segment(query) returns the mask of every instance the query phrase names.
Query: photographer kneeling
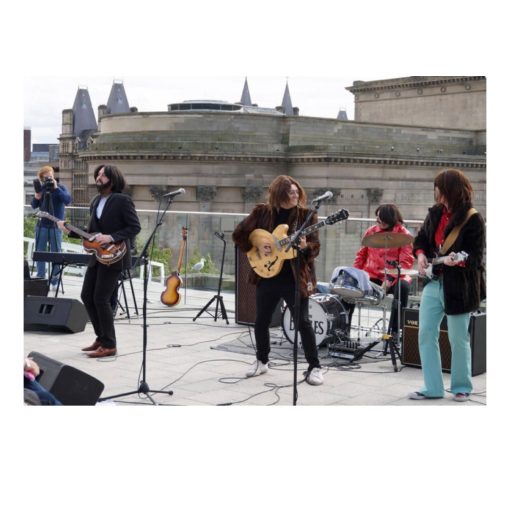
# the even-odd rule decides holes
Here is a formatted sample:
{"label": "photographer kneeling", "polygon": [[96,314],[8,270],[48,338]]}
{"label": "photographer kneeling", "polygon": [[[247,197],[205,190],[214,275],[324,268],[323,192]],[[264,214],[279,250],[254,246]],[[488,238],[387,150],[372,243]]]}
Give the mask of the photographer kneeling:
{"label": "photographer kneeling", "polygon": [[[54,168],[50,166],[43,166],[38,173],[38,178],[34,180],[35,195],[31,203],[33,209],[39,208],[40,210],[48,213],[62,220],[64,219],[64,212],[65,206],[71,202],[71,197],[66,187],[58,183],[54,176]],[[45,218],[40,218],[37,224],[35,235],[35,251],[42,251],[61,252],[62,233],[54,222]],[[50,282],[52,290],[56,290],[60,266],[54,264]],[[38,260],[37,264],[37,278],[45,278],[46,272],[46,263]]]}

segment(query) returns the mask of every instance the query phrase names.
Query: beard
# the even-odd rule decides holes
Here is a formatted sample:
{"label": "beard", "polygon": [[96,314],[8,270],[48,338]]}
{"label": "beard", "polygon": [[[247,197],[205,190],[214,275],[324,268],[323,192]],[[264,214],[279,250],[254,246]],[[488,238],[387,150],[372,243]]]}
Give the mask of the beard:
{"label": "beard", "polygon": [[103,184],[99,182],[96,182],[96,188],[98,192],[99,193],[101,194],[108,190],[110,186],[110,182],[106,183]]}

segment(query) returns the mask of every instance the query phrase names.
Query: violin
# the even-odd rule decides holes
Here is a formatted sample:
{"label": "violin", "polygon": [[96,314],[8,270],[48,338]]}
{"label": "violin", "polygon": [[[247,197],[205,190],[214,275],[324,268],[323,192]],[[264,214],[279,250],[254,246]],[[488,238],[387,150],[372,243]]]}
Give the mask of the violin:
{"label": "violin", "polygon": [[181,233],[182,237],[176,271],[174,271],[165,279],[165,289],[161,294],[160,299],[162,303],[168,306],[176,306],[180,301],[181,297],[179,293],[179,289],[182,284],[182,279],[179,275],[182,263],[187,240],[187,228],[182,227]]}

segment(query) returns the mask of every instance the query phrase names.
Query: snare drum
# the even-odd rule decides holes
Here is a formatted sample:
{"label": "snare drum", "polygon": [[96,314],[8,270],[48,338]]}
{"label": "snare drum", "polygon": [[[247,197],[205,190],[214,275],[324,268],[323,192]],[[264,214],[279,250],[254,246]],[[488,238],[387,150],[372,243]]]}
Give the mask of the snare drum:
{"label": "snare drum", "polygon": [[[315,333],[317,347],[320,346],[323,342],[334,334],[335,330],[340,330],[345,332],[347,328],[347,315],[339,297],[331,294],[314,294],[308,299],[309,317]],[[282,318],[282,326],[285,336],[291,344],[294,340],[294,322],[289,308],[285,306]],[[301,345],[301,338],[298,332],[298,340]]]}
{"label": "snare drum", "polygon": [[357,279],[352,276],[348,273],[344,271],[341,271],[332,287],[331,292],[338,295],[347,300],[355,300],[363,297],[364,293],[359,286]]}

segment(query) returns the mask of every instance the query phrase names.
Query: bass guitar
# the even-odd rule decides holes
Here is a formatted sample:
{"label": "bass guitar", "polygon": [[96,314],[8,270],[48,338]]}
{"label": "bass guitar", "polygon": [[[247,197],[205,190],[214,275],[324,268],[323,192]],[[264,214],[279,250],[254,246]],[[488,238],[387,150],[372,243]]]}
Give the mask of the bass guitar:
{"label": "bass guitar", "polygon": [[[429,260],[429,264],[425,271],[425,278],[432,280],[436,280],[439,276],[435,273],[437,266],[443,264],[445,260],[450,258],[450,254],[445,256],[439,257]],[[466,252],[463,251],[456,253],[452,260],[455,262],[461,262],[466,260],[470,256]]]}
{"label": "bass guitar", "polygon": [[185,250],[187,239],[187,228],[182,227],[181,236],[182,234],[182,239],[180,247],[176,271],[174,271],[165,279],[165,289],[161,294],[160,298],[162,303],[168,306],[173,306],[179,303],[181,298],[179,293],[179,289],[182,284],[182,279],[179,275]]}
{"label": "bass guitar", "polygon": [[[94,255],[98,262],[105,265],[110,265],[115,263],[123,258],[127,250],[127,246],[125,241],[121,241],[112,243],[100,243],[94,240],[99,233],[89,233],[79,228],[66,223],[65,222],[65,227],[69,230],[79,235],[82,239],[83,247],[87,253],[90,253]],[[56,223],[62,220],[44,211],[39,211],[34,214],[40,218],[46,218]]]}
{"label": "bass guitar", "polygon": [[[289,226],[285,224],[280,224],[271,233],[263,229],[256,229],[252,231],[249,237],[252,247],[246,254],[249,261],[250,265],[256,274],[264,278],[270,278],[279,274],[285,260],[292,259],[297,256],[296,250],[292,247],[287,249],[288,244],[293,240],[292,236],[287,236]],[[349,212],[343,208],[325,219],[303,230],[301,235],[305,236],[327,225],[332,225],[349,217]]]}

